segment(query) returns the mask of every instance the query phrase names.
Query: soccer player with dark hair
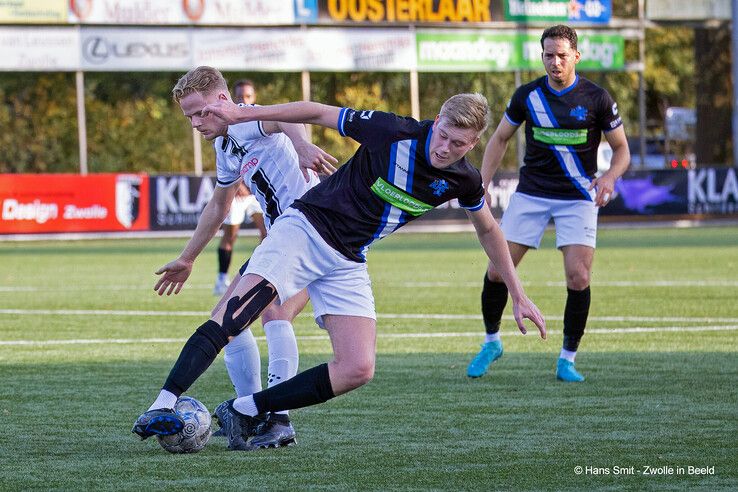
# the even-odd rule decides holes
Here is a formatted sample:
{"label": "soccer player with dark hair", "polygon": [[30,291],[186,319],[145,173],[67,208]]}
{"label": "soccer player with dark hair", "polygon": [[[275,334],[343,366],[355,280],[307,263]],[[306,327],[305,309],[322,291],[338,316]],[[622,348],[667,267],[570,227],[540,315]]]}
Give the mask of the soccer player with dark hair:
{"label": "soccer player with dark hair", "polygon": [[[465,158],[487,127],[489,109],[485,98],[478,94],[459,94],[447,100],[434,120],[420,121],[386,112],[335,107],[311,102],[296,102],[271,106],[239,107],[229,101],[218,101],[203,108],[202,116],[215,115],[227,125],[256,120],[310,123],[335,129],[362,144],[349,161],[327,179],[305,193],[273,225],[266,239],[255,251],[234,290],[222,298],[209,320],[199,327],[185,345],[163,388],[176,395],[184,392],[211,363],[224,344],[252,322],[275,297],[282,303],[306,287],[319,325],[327,330],[333,349],[333,360],[306,370],[291,379],[254,394],[222,403],[215,412],[225,429],[231,449],[253,449],[263,430],[263,414],[318,404],[362,386],[374,377],[376,344],[376,313],[366,262],[367,250],[372,244],[442,203],[457,198],[475,227],[480,243],[508,286],[518,327],[525,334],[524,318],[531,319],[545,339],[545,322],[537,307],[526,296],[513,265],[504,237],[485,203],[480,173]],[[143,433],[167,433],[177,426],[177,417],[166,411],[152,410],[138,418]],[[169,288],[170,281],[163,279],[162,288]]]}
{"label": "soccer player with dark hair", "polygon": [[[542,59],[547,75],[518,88],[512,96],[504,116],[486,147],[482,168],[482,178],[486,190],[501,162],[509,141],[521,124],[525,121],[526,152],[518,186],[502,218],[501,225],[516,267],[530,248],[538,248],[547,223],[553,218],[556,230],[556,245],[563,253],[567,290],[567,298],[564,314],[564,337],[556,371],[557,378],[567,382],[579,382],[585,379],[575,368],[574,359],[585,328],[590,306],[590,278],[596,240],[598,208],[607,205],[613,194],[615,182],[628,168],[630,156],[617,104],[606,90],[577,75],[574,67],[580,60],[576,32],[567,26],[559,25],[545,29],[541,38]],[[482,349],[467,367],[467,375],[474,378],[484,375],[492,362],[501,357],[503,351],[499,333],[501,317],[507,301],[508,291],[498,268],[490,262],[484,280],[482,295],[482,310],[486,334]],[[613,150],[611,165],[608,171],[597,178],[597,152],[602,132]]]}

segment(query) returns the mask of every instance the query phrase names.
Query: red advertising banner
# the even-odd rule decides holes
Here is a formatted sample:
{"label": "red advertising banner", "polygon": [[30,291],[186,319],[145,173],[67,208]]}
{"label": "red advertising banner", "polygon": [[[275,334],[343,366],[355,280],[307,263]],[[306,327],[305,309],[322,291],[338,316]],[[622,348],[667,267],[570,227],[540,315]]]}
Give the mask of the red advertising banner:
{"label": "red advertising banner", "polygon": [[149,177],[142,174],[95,174],[86,176],[70,174],[0,174],[0,234],[121,231],[149,229]]}

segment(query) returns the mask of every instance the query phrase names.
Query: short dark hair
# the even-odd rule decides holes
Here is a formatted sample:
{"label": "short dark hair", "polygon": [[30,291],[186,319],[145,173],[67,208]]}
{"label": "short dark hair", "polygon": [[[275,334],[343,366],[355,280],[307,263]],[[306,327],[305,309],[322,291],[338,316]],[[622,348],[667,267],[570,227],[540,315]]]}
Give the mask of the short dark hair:
{"label": "short dark hair", "polygon": [[544,30],[540,40],[542,49],[543,48],[544,40],[548,38],[552,38],[554,39],[559,38],[568,40],[572,49],[577,50],[577,45],[578,37],[576,31],[571,27],[564,25],[555,25]]}
{"label": "short dark hair", "polygon": [[249,79],[241,79],[236,81],[233,85],[233,89],[235,90],[235,88],[242,86],[250,86],[255,87],[255,84]]}

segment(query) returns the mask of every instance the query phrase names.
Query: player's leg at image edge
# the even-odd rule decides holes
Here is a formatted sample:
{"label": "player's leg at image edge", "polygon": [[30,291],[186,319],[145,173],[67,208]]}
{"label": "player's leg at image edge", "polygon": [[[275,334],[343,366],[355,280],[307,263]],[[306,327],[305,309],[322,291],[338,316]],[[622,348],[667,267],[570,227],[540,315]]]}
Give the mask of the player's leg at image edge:
{"label": "player's leg at image edge", "polygon": [[481,351],[472,359],[467,368],[467,377],[476,378],[485,375],[491,364],[503,355],[503,349],[499,331],[502,314],[507,302],[508,290],[505,284],[500,282],[491,282],[485,272],[481,299],[482,311],[485,328],[485,342],[481,346]]}

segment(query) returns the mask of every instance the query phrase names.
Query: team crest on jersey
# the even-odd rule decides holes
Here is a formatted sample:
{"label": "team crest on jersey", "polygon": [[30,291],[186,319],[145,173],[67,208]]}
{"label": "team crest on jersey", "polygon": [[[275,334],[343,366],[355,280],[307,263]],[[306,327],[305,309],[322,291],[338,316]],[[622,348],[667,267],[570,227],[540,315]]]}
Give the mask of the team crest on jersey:
{"label": "team crest on jersey", "polygon": [[575,118],[579,121],[584,121],[586,118],[588,113],[587,109],[580,105],[577,106],[570,111],[570,116],[576,117]]}
{"label": "team crest on jersey", "polygon": [[223,151],[231,154],[239,158],[239,159],[243,159],[248,152],[248,150],[243,146],[239,145],[235,139],[228,134],[225,140],[224,138],[223,147]]}
{"label": "team crest on jersey", "polygon": [[437,196],[440,196],[448,190],[449,186],[446,180],[442,179],[436,179],[428,186],[435,191],[432,193]]}

